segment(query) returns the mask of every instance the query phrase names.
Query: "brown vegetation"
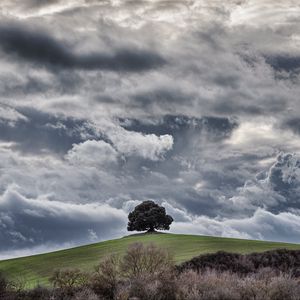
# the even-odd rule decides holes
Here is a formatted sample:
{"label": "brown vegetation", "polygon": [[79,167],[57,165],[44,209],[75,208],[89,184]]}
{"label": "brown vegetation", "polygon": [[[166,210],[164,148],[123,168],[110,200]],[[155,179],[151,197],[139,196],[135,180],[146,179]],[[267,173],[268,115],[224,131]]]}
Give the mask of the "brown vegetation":
{"label": "brown vegetation", "polygon": [[84,273],[77,269],[56,270],[51,278],[53,288],[37,287],[31,290],[26,290],[19,285],[13,284],[0,275],[0,299],[7,300],[106,300],[231,300],[300,300],[299,265],[299,251],[280,250],[243,255],[221,252],[199,256],[176,267],[169,253],[165,250],[153,245],[134,244],[130,246],[123,257],[112,255],[103,260],[89,273]]}
{"label": "brown vegetation", "polygon": [[203,271],[210,269],[216,270],[221,272],[226,271],[243,275],[255,273],[264,268],[271,268],[279,274],[281,272],[290,274],[294,277],[300,277],[300,250],[293,250],[279,249],[277,250],[268,251],[261,253],[254,253],[245,255],[233,253],[223,252],[221,251],[216,253],[203,255],[194,258],[180,265],[177,270],[181,271],[188,270]]}

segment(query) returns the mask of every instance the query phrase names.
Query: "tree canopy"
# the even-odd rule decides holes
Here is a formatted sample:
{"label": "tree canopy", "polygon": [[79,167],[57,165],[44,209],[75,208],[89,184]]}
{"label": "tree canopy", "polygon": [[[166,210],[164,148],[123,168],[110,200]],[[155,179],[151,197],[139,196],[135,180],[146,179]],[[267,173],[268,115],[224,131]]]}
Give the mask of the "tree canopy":
{"label": "tree canopy", "polygon": [[128,217],[129,221],[127,227],[128,231],[143,231],[147,230],[149,232],[155,232],[155,229],[160,230],[170,230],[170,225],[173,221],[173,218],[169,215],[166,214],[165,208],[159,205],[152,201],[145,201],[138,205],[137,205],[133,211],[129,213]]}

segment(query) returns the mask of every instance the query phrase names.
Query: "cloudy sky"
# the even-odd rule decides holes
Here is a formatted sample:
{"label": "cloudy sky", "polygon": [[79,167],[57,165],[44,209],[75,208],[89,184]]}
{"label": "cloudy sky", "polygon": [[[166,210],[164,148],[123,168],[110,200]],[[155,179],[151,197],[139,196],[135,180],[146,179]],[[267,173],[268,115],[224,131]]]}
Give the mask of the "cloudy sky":
{"label": "cloudy sky", "polygon": [[78,245],[126,235],[127,213],[141,201],[150,199],[164,205],[175,220],[171,232],[294,242],[300,242],[300,5],[298,0],[197,0],[1,0],[0,5],[0,258],[12,257]]}

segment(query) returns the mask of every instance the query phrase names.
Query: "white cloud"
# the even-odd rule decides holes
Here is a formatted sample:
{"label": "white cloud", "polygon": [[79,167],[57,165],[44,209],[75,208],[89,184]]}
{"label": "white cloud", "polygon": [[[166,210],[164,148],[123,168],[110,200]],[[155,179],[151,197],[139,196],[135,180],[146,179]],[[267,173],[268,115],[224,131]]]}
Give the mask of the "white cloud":
{"label": "white cloud", "polygon": [[166,213],[172,216],[176,223],[177,222],[191,222],[192,220],[192,219],[187,213],[187,212],[179,208],[174,207],[169,203],[167,201],[163,201],[162,204],[163,208],[164,206],[166,210]]}
{"label": "white cloud", "polygon": [[106,165],[113,164],[117,163],[118,157],[118,152],[109,144],[103,141],[88,140],[79,144],[74,144],[72,149],[68,151],[66,155],[66,159],[73,164],[92,166]]}
{"label": "white cloud", "polygon": [[15,126],[15,123],[20,120],[25,121],[27,121],[27,118],[23,115],[17,111],[13,108],[8,106],[1,106],[0,104],[0,122],[8,122],[6,123],[10,126]]}
{"label": "white cloud", "polygon": [[154,134],[144,134],[137,132],[130,132],[122,128],[118,128],[107,132],[108,136],[112,142],[119,152],[124,154],[128,156],[139,156],[145,159],[149,159],[154,161],[163,160],[165,154],[172,149],[173,145],[173,137],[169,134],[158,136]]}
{"label": "white cloud", "polygon": [[279,128],[276,120],[272,119],[265,118],[263,119],[257,119],[243,122],[233,133],[229,139],[225,143],[229,145],[232,149],[237,150],[241,152],[253,153],[261,155],[270,154],[274,153],[276,149],[288,151],[300,151],[300,142],[298,136],[291,131],[289,131]]}
{"label": "white cloud", "polygon": [[292,0],[279,0],[275,2],[271,0],[250,0],[242,2],[232,13],[231,16],[231,25],[246,25],[261,28],[264,26],[270,26],[271,23],[275,27],[280,27],[283,25],[288,25],[296,22],[296,18],[299,14],[300,8],[296,1]]}
{"label": "white cloud", "polygon": [[190,222],[175,222],[172,226],[172,232],[178,233],[207,235],[225,237],[231,237],[247,239],[267,240],[274,241],[290,242],[299,243],[300,241],[299,234],[300,236],[300,216],[290,213],[273,214],[263,209],[258,209],[253,216],[239,219],[231,218],[233,219],[223,219],[223,220],[206,217],[204,216],[200,217],[196,217]]}

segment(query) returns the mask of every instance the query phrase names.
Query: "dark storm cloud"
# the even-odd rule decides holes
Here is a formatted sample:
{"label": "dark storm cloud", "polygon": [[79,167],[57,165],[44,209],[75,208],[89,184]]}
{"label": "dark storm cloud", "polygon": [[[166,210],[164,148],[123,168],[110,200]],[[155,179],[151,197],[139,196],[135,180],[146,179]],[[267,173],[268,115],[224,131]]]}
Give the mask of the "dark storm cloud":
{"label": "dark storm cloud", "polygon": [[38,7],[51,4],[55,4],[59,2],[59,0],[31,0],[29,1],[28,2],[28,6],[34,7]]}
{"label": "dark storm cloud", "polygon": [[16,143],[13,147],[22,152],[26,152],[38,154],[47,151],[54,152],[60,154],[65,154],[70,149],[74,143],[79,143],[89,138],[99,138],[88,122],[83,120],[48,114],[37,110],[25,108],[21,108],[17,111],[26,118],[16,121],[13,126],[4,120],[0,122],[0,140],[12,142]]}
{"label": "dark storm cloud", "polygon": [[138,72],[150,70],[154,68],[160,67],[166,64],[166,60],[158,54],[149,50],[128,48],[113,50],[109,53],[99,53],[77,54],[72,50],[70,45],[56,39],[45,32],[34,31],[27,28],[22,28],[21,24],[17,25],[2,25],[0,27],[0,47],[9,55],[15,55],[23,60],[31,62],[35,64],[49,67],[56,67],[70,69],[97,70],[123,71],[126,72]]}
{"label": "dark storm cloud", "polygon": [[300,135],[300,118],[296,117],[297,118],[292,118],[284,121],[282,125],[284,127],[282,128],[287,128],[291,130],[298,135]]}
{"label": "dark storm cloud", "polygon": [[[49,84],[45,83],[37,78],[35,78],[28,76],[26,82],[19,82],[12,77],[10,78],[2,78],[1,82],[0,83],[0,89],[2,96],[8,97],[28,95],[29,94],[36,94],[45,93],[50,90],[51,86]],[[66,90],[68,88],[67,83],[65,86]]]}
{"label": "dark storm cloud", "polygon": [[22,248],[39,246],[45,243],[51,247],[66,243],[70,245],[92,242],[101,239],[108,238],[113,232],[112,228],[122,230],[126,224],[126,214],[121,210],[109,206],[105,204],[88,204],[82,205],[52,201],[45,199],[28,199],[16,191],[9,189],[1,196],[0,203],[0,251],[11,250]]}
{"label": "dark storm cloud", "polygon": [[17,3],[21,7],[22,7],[23,10],[28,11],[45,7],[51,5],[57,4],[61,1],[59,0],[24,0]]}
{"label": "dark storm cloud", "polygon": [[224,203],[219,203],[218,199],[222,194],[219,190],[209,189],[209,188],[202,191],[196,191],[193,189],[186,190],[184,194],[184,198],[179,199],[179,196],[177,200],[175,195],[176,202],[186,209],[190,214],[201,215],[205,215],[205,216],[214,218],[214,217],[218,216],[221,211],[224,210]]}
{"label": "dark storm cloud", "polygon": [[196,96],[192,95],[185,94],[179,90],[175,87],[172,88],[174,89],[158,89],[151,91],[138,93],[132,97],[136,102],[139,105],[145,107],[150,107],[155,104],[157,103],[160,105],[169,105],[173,104],[174,105],[182,103],[180,102],[184,102],[192,100]]}
{"label": "dark storm cloud", "polygon": [[192,131],[199,134],[203,131],[205,131],[216,137],[228,137],[230,134],[238,125],[237,121],[232,119],[219,117],[210,116],[199,118],[195,117],[191,117],[183,115],[166,115],[159,119],[137,120],[139,119],[120,119],[121,125],[128,130],[142,132],[147,134],[152,133],[161,135],[162,134],[170,134],[174,136],[181,135],[179,136],[184,136],[188,131]]}
{"label": "dark storm cloud", "polygon": [[242,114],[249,115],[261,115],[263,112],[263,108],[262,108],[257,105],[252,105],[250,104],[246,105],[242,105],[233,101],[228,100],[217,104],[214,107],[215,112],[221,114],[238,115]]}
{"label": "dark storm cloud", "polygon": [[266,62],[270,65],[271,65],[274,70],[278,71],[282,71],[299,73],[300,69],[300,56],[291,56],[288,54],[286,55],[282,55],[272,56],[266,57]]}

